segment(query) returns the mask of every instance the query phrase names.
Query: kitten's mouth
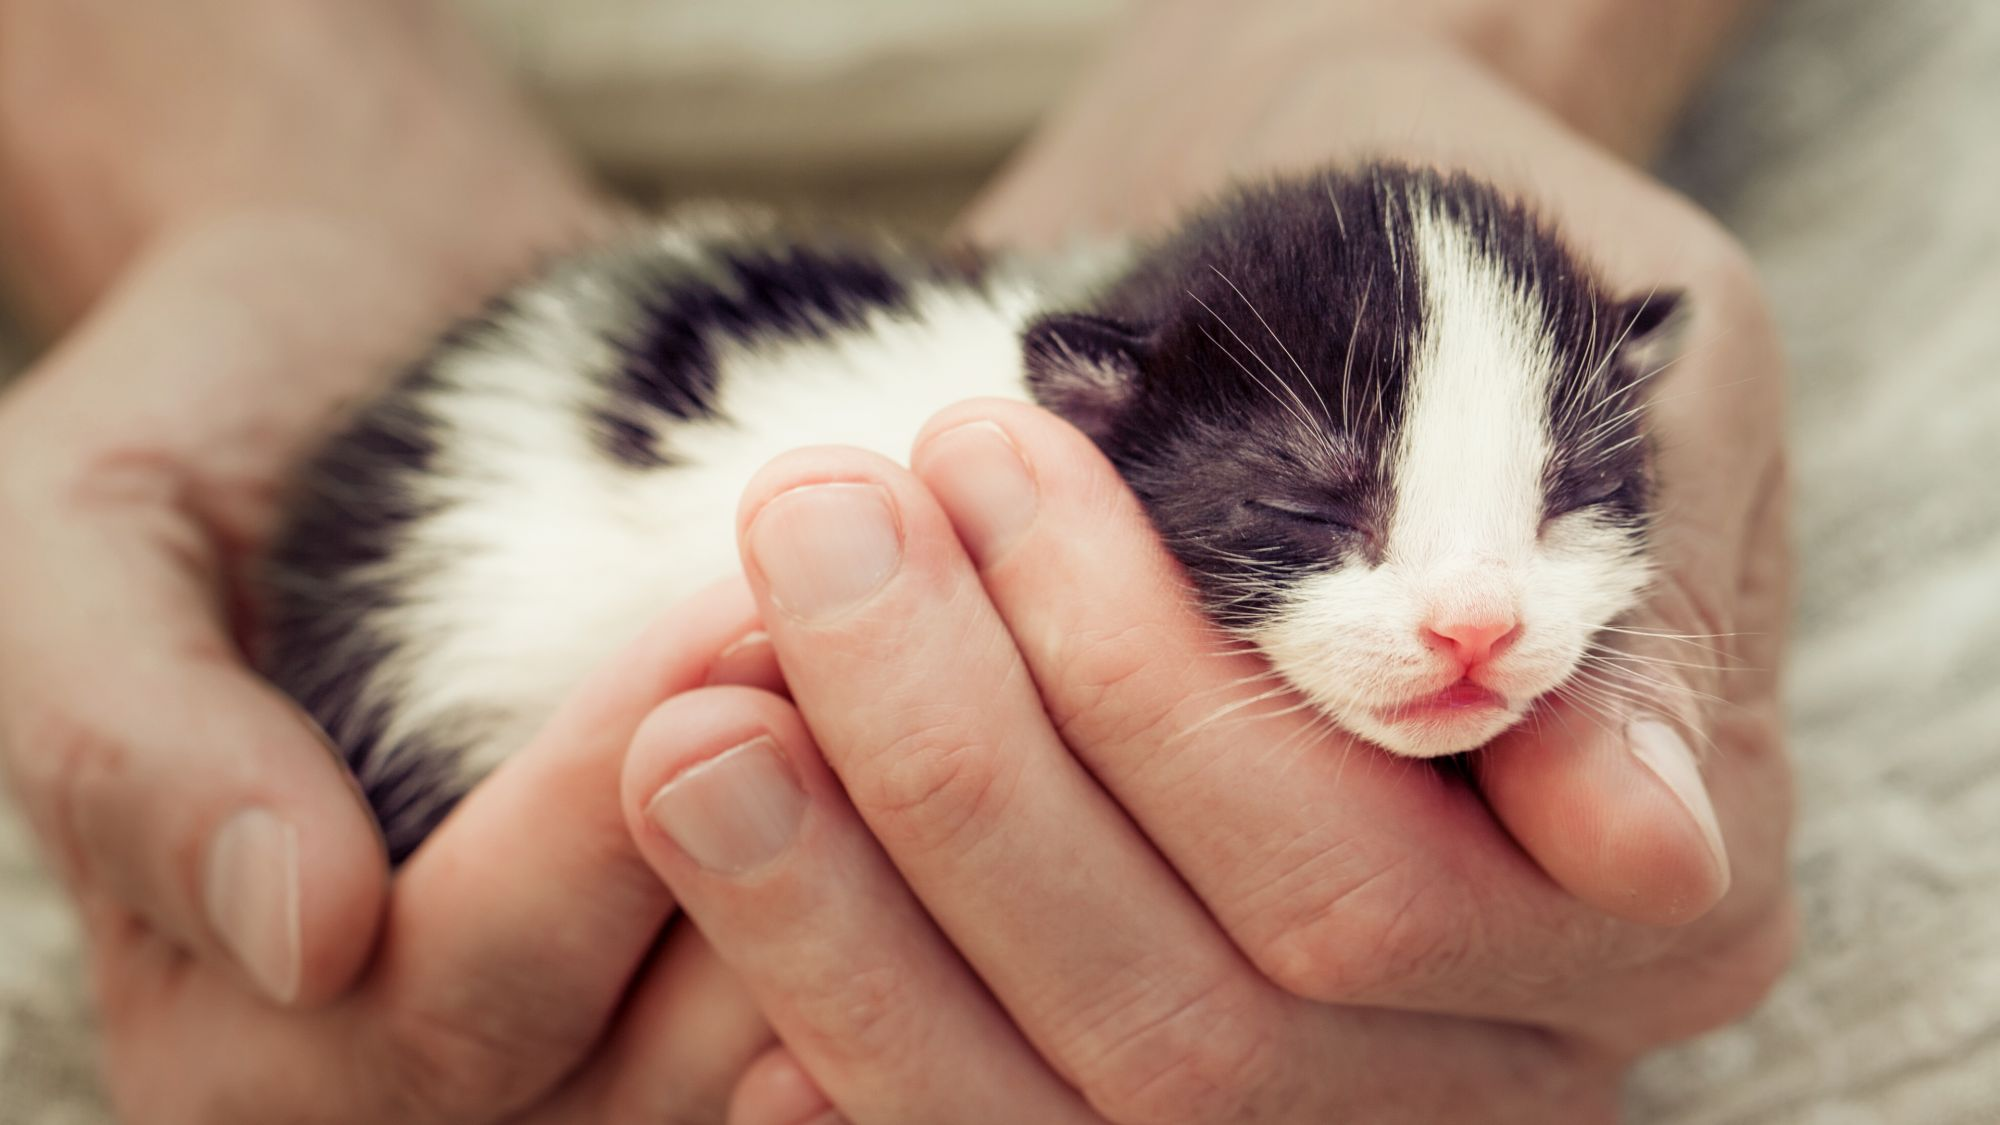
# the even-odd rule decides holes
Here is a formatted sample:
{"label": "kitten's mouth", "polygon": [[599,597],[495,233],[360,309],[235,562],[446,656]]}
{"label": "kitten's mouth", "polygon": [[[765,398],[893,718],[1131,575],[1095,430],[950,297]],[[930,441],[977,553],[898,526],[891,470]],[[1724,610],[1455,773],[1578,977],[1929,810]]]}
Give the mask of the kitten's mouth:
{"label": "kitten's mouth", "polygon": [[1417,722],[1430,723],[1456,722],[1472,719],[1490,719],[1494,712],[1508,710],[1506,697],[1466,678],[1438,692],[1411,700],[1377,712],[1378,720],[1387,724],[1399,725]]}

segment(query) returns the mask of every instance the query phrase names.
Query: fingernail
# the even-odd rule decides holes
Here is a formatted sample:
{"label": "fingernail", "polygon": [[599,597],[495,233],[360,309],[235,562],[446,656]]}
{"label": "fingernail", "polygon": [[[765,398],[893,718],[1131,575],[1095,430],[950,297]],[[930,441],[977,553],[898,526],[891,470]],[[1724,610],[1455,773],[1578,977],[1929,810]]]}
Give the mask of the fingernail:
{"label": "fingernail", "polygon": [[682,770],[649,800],[646,815],[705,871],[731,877],[748,874],[776,859],[791,844],[807,803],[788,762],[771,738],[765,735]]}
{"label": "fingernail", "polygon": [[900,537],[888,497],[880,487],[870,484],[824,484],[800,487],[775,497],[756,515],[748,537],[751,554],[768,582],[773,601],[787,612],[805,621],[825,620],[866,600],[887,581],[901,563]]}
{"label": "fingernail", "polygon": [[983,567],[996,558],[1028,528],[1037,510],[1036,488],[1018,449],[999,426],[987,420],[963,424],[930,440],[926,454],[926,480],[951,515],[962,543],[977,565]]}
{"label": "fingernail", "polygon": [[778,667],[774,649],[767,633],[760,630],[748,633],[725,648],[711,663],[705,681],[708,686],[745,686],[776,690],[783,687],[783,679]]}
{"label": "fingernail", "polygon": [[215,932],[261,989],[282,1004],[297,999],[301,969],[299,844],[296,828],[264,808],[251,808],[235,814],[218,829],[209,846],[204,875],[204,908]]}
{"label": "fingernail", "polygon": [[1692,751],[1674,728],[1657,719],[1641,718],[1632,721],[1627,728],[1628,740],[1635,755],[1667,786],[1698,826],[1719,869],[1726,874],[1729,869],[1722,835],[1714,808]]}

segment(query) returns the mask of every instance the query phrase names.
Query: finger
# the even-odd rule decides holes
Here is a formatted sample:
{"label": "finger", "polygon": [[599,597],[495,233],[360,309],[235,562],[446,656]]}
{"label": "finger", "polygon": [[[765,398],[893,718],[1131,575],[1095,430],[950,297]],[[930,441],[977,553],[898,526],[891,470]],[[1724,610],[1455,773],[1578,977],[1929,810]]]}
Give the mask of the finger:
{"label": "finger", "polygon": [[647,858],[724,959],[738,972],[782,1039],[822,1089],[855,1120],[874,1122],[1074,1121],[1088,1119],[1074,1093],[1044,1067],[937,931],[851,810],[792,709],[775,696],[738,688],[713,688],[668,700],[644,723],[627,764],[624,799],[632,832]]}
{"label": "finger", "polygon": [[621,760],[641,719],[664,695],[703,684],[718,653],[754,626],[754,607],[740,583],[711,590],[654,627],[577,691],[532,743],[473,792],[399,873],[378,955],[358,990],[311,1017],[280,1018],[215,972],[176,956],[143,927],[101,918],[93,963],[121,1107],[131,1116],[168,1122],[296,1120],[436,1123],[495,1120],[522,1112],[556,1087],[601,1038],[638,967],[655,944],[672,899],[636,853],[618,801]]}
{"label": "finger", "polygon": [[774,649],[767,634],[760,628],[733,642],[714,660],[707,682],[711,685],[731,685],[755,688],[783,696],[788,694]]}
{"label": "finger", "polygon": [[[1074,1101],[1041,1104],[1044,1089],[1074,1096],[1031,1060],[1027,1079],[1015,1071],[1019,1040],[1006,1033],[972,1035],[1000,1016],[931,927],[850,807],[791,707],[762,693],[720,689],[677,698],[656,711],[635,743],[625,799],[643,848],[769,1012],[782,1040],[832,1102],[857,1121],[1055,1121],[1076,1119]],[[1552,1036],[1469,1020],[1288,1002],[1253,1013],[1207,1008],[1202,997],[1188,1007],[1207,1016],[1176,1030],[1180,1011],[1149,1013],[1170,1031],[1154,1037],[1119,1035],[1148,1049],[1134,1053],[1130,1089],[1087,1087],[1084,1092],[1110,1120],[1154,1124],[1258,1120],[1334,1120],[1354,1105],[1397,1105],[1413,1120],[1473,1120],[1479,1093],[1509,1086],[1573,1084],[1579,1058]],[[1102,967],[1054,947],[1051,986],[1099,996]],[[1010,880],[989,882],[985,893],[1032,912],[1031,888],[1049,875],[1023,866]],[[1124,912],[1148,925],[1144,902],[1121,899],[1065,928],[1084,931]],[[1122,972],[1143,986],[1178,996],[1152,964],[1133,964]],[[1415,1091],[1407,1083],[1411,1059],[1454,1061]],[[1089,1013],[1108,1028],[1121,1024],[1127,1012],[1103,1007]],[[1555,1111],[1564,1120],[1602,1117],[1603,1090],[1595,1090],[1596,1113]]]}
{"label": "finger", "polygon": [[[1158,854],[1076,760],[1050,723],[1018,651],[932,497],[910,474],[878,458],[834,449],[775,461],[746,492],[745,563],[795,698],[857,809],[935,918],[1050,1062],[1110,1117],[1142,1119],[1176,1098],[1176,1084],[1155,1081],[1160,1058],[1176,1058],[1182,1087],[1204,1087],[1206,1072],[1278,1067],[1252,1030],[1278,1021],[1286,998],[1256,975]],[[878,588],[843,609],[810,600],[824,594],[871,511],[900,545]]]}
{"label": "finger", "polygon": [[606,1041],[549,1112],[533,1120],[590,1123],[610,1121],[722,1122],[753,1059],[773,1046],[776,1037],[747,989],[684,916],[672,923],[667,940],[632,993]]}
{"label": "finger", "polygon": [[788,1049],[778,1046],[768,1050],[744,1073],[731,1101],[727,1118],[728,1125],[841,1125],[845,1120],[826,1098]]}
{"label": "finger", "polygon": [[0,738],[25,807],[58,866],[83,892],[115,901],[191,952],[234,966],[253,988],[281,1003],[318,1004],[347,987],[372,948],[388,871],[378,834],[338,758],[295,707],[245,669],[221,619],[215,550],[177,503],[173,483],[154,467],[136,465],[102,470],[59,491],[33,486],[0,499],[0,518],[17,538],[0,562]]}
{"label": "finger", "polygon": [[[1622,645],[1594,654],[1573,678],[1536,707],[1528,722],[1500,736],[1474,759],[1481,790],[1511,834],[1559,884],[1583,901],[1613,916],[1655,926],[1682,925],[1704,915],[1727,893],[1731,876],[1726,843],[1694,743],[1711,729],[1692,680],[1714,683],[1693,658],[1647,655],[1645,645]],[[1650,617],[1632,620],[1630,628],[1664,634],[1665,627]]]}
{"label": "finger", "polygon": [[[1566,894],[1521,854],[1471,788],[1442,772],[1398,760],[1327,728],[1302,700],[1276,683],[1263,661],[1222,641],[1197,609],[1134,496],[1087,438],[1044,412],[1016,404],[978,403],[947,410],[921,435],[912,464],[954,522],[1066,740],[1264,973],[1292,993],[1323,1000],[1510,1015],[1547,1003],[1547,982],[1576,979],[1602,955],[1602,918]],[[1011,496],[994,495],[1011,478]]]}
{"label": "finger", "polygon": [[362,1065],[391,1072],[446,1115],[474,1116],[515,1109],[530,1095],[552,1086],[599,1039],[668,915],[672,898],[636,852],[619,805],[619,780],[626,751],[644,716],[662,699],[705,683],[717,654],[754,627],[754,608],[738,581],[711,588],[657,624],[578,691],[528,746],[475,788],[399,873],[388,922],[392,938],[360,998],[363,1040],[373,1044]]}
{"label": "finger", "polygon": [[1759,901],[1768,901],[1762,868],[1769,866],[1768,825],[1785,823],[1787,786],[1769,761],[1782,745],[1755,713],[1775,701],[1784,597],[1770,592],[1772,569],[1783,570],[1782,364],[1754,274],[1735,252],[1709,251],[1690,262],[1697,317],[1686,350],[1660,377],[1651,402],[1659,494],[1651,547],[1661,573],[1643,614],[1607,629],[1534,726],[1510,732],[1479,757],[1482,788],[1514,836],[1572,893],[1615,915],[1656,924],[1686,923],[1722,900],[1734,878],[1726,840],[1752,844]]}
{"label": "finger", "polygon": [[[1569,998],[1553,987],[1539,1015],[1616,1052],[1635,1053],[1733,1020],[1783,970],[1793,939],[1781,884],[1789,795],[1782,757],[1759,750],[1738,754],[1731,748],[1776,740],[1782,722],[1774,707],[1741,712],[1713,724],[1714,750],[1693,752],[1682,723],[1638,705],[1628,715],[1605,717],[1564,701],[1540,715],[1537,727],[1508,733],[1481,755],[1475,767],[1489,802],[1519,842],[1561,884],[1605,913],[1651,924],[1603,934],[1621,961],[1616,972]],[[1726,973],[1689,975],[1689,959],[1729,968]],[[1704,922],[1699,932],[1657,928],[1697,919]],[[1598,997],[1615,991],[1620,1003],[1607,1007]]]}

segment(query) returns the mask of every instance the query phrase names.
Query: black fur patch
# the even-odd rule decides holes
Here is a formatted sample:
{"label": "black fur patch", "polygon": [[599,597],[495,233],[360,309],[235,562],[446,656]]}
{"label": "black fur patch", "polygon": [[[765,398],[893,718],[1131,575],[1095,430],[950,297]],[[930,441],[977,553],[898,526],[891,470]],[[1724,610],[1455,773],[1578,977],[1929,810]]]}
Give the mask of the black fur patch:
{"label": "black fur patch", "polygon": [[1651,506],[1650,444],[1644,425],[1644,405],[1652,390],[1652,379],[1664,371],[1665,355],[1674,346],[1661,338],[1674,336],[1685,300],[1678,292],[1661,292],[1616,302],[1593,290],[1588,324],[1581,309],[1571,310],[1563,327],[1562,361],[1551,384],[1549,409],[1556,456],[1551,459],[1544,480],[1545,515],[1551,518],[1587,505],[1599,505],[1636,532],[1644,526]]}
{"label": "black fur patch", "polygon": [[1250,625],[1269,612],[1284,581],[1350,559],[1375,559],[1389,505],[1389,456],[1399,432],[1406,375],[1422,333],[1422,295],[1411,247],[1411,219],[1400,192],[1425,174],[1390,168],[1352,175],[1324,174],[1245,190],[1198,215],[1150,253],[1090,311],[1131,326],[1150,342],[1138,360],[1136,394],[1098,442],[1135,490],[1220,621]]}
{"label": "black fur patch", "polygon": [[[261,665],[268,678],[298,701],[328,733],[357,777],[383,829],[392,860],[400,864],[463,796],[455,764],[473,742],[476,716],[449,736],[429,731],[415,743],[386,744],[389,713],[362,697],[371,674],[391,654],[389,642],[373,636],[372,619],[397,607],[401,584],[383,581],[375,565],[396,557],[411,524],[435,513],[416,505],[410,485],[428,474],[438,453],[437,422],[422,409],[423,397],[439,387],[435,365],[461,349],[504,346],[509,331],[527,315],[512,296],[503,296],[449,334],[425,361],[330,440],[305,468],[268,561],[261,602]],[[776,243],[719,245],[696,264],[665,253],[616,251],[561,267],[549,282],[560,293],[565,272],[604,273],[634,303],[632,332],[617,342],[625,358],[592,419],[605,453],[635,470],[662,467],[657,438],[664,423],[714,416],[717,379],[712,345],[721,337],[747,343],[789,337],[818,337],[858,325],[873,309],[905,310],[909,288],[886,260],[850,250]]]}
{"label": "black fur patch", "polygon": [[294,698],[326,731],[359,779],[383,829],[392,859],[399,863],[447,813],[460,795],[451,786],[452,766],[462,746],[401,747],[391,756],[382,742],[388,717],[379,706],[365,706],[361,697],[368,675],[389,653],[387,643],[371,636],[370,617],[394,607],[399,593],[372,569],[396,555],[409,526],[428,513],[411,499],[408,483],[428,472],[438,450],[434,421],[417,403],[436,384],[427,369],[418,369],[389,396],[364,409],[308,466],[268,559],[261,615],[260,663],[267,678]]}
{"label": "black fur patch", "polygon": [[638,327],[619,343],[625,358],[609,399],[597,411],[603,447],[617,460],[635,468],[655,468],[664,463],[657,448],[660,421],[713,417],[718,376],[712,347],[718,336],[742,342],[825,335],[858,326],[872,311],[907,309],[908,285],[879,257],[848,249],[771,243],[714,246],[708,259],[695,267],[656,259],[636,287]]}
{"label": "black fur patch", "polygon": [[[1088,311],[1135,341],[1130,362],[1093,364],[1090,379],[1127,371],[1133,384],[1121,391],[1058,375],[1030,383],[1039,401],[1059,413],[1088,397],[1087,430],[1125,476],[1220,621],[1241,626],[1258,624],[1297,577],[1350,562],[1378,563],[1392,501],[1390,475],[1413,363],[1427,327],[1413,207],[1423,206],[1467,232],[1474,245],[1535,301],[1558,346],[1550,408],[1557,448],[1547,487],[1549,510],[1583,501],[1607,504],[1637,525],[1646,504],[1644,444],[1625,392],[1632,376],[1614,352],[1633,311],[1611,299],[1555,233],[1528,208],[1470,177],[1388,164],[1274,182],[1223,199],[1149,252]],[[1043,338],[1091,319],[1057,316],[1031,330],[1025,347],[1030,371],[1064,357]]]}

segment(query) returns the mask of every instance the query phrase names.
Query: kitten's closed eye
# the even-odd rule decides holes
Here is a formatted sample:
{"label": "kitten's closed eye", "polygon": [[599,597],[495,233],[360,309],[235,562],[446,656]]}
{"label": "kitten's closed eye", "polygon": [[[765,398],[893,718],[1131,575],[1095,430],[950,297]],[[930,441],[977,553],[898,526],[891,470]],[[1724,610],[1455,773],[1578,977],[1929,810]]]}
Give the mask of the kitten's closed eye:
{"label": "kitten's closed eye", "polygon": [[1344,509],[1283,498],[1260,498],[1245,502],[1251,508],[1300,523],[1320,526],[1344,532],[1358,533],[1364,530],[1357,525],[1357,517]]}
{"label": "kitten's closed eye", "polygon": [[1544,520],[1552,520],[1576,511],[1605,504],[1617,498],[1632,481],[1626,473],[1613,470],[1601,470],[1582,474],[1573,478],[1549,500]]}

